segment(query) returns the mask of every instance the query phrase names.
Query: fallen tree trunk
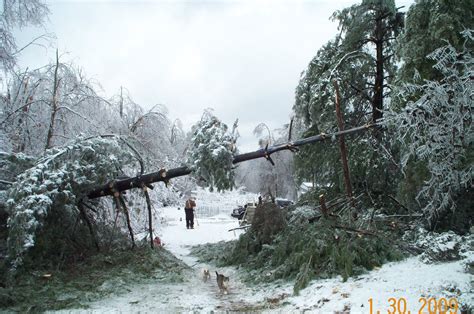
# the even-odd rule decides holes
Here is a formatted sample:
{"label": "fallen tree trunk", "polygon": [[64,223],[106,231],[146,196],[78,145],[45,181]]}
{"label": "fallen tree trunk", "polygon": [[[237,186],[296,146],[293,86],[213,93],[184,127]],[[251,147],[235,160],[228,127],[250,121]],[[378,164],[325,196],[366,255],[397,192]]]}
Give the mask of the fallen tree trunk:
{"label": "fallen tree trunk", "polygon": [[[93,199],[118,193],[135,188],[140,188],[143,184],[148,185],[157,182],[163,182],[167,183],[170,179],[190,174],[192,171],[189,167],[185,166],[168,170],[162,169],[160,171],[126,179],[113,181],[92,191],[88,195],[89,199]],[[361,132],[381,125],[380,124],[370,124],[329,134],[322,133],[317,135],[268,147],[251,152],[234,156],[233,163],[235,164],[246,161],[261,158],[265,158],[274,165],[271,155],[276,152],[286,150],[297,151],[299,146],[310,144],[327,140],[336,137]]]}

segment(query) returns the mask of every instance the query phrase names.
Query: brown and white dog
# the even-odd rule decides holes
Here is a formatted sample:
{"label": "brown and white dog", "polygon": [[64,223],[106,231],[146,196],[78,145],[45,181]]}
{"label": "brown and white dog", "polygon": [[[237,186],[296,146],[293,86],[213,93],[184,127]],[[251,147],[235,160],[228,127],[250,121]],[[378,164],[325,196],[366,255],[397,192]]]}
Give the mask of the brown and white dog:
{"label": "brown and white dog", "polygon": [[224,274],[219,274],[216,270],[216,278],[219,290],[220,290],[220,293],[227,294],[228,294],[228,291],[229,277],[222,275]]}
{"label": "brown and white dog", "polygon": [[209,279],[211,278],[210,271],[207,269],[203,269],[203,281],[205,282]]}

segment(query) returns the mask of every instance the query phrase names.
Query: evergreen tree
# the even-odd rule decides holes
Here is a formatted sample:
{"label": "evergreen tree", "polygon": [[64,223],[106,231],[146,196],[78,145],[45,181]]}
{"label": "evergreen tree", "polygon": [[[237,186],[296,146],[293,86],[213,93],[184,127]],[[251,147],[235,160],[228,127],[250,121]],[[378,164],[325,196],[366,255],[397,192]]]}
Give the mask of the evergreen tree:
{"label": "evergreen tree", "polygon": [[[442,78],[442,73],[432,66],[436,63],[426,55],[449,42],[455,48],[460,50],[465,42],[460,32],[466,29],[472,29],[474,26],[474,0],[461,0],[457,1],[443,0],[417,0],[415,4],[411,6],[406,15],[405,29],[398,40],[398,45],[397,54],[402,63],[399,76],[399,81],[412,81],[416,70],[422,79],[434,80]],[[471,50],[474,44],[468,43]]]}
{"label": "evergreen tree", "polygon": [[[449,42],[452,48],[458,51],[466,50],[471,52],[474,46],[472,41],[466,41],[462,34],[463,29],[473,29],[473,14],[474,2],[470,0],[451,1],[445,0],[417,0],[407,12],[404,30],[397,40],[396,56],[402,62],[395,85],[396,90],[394,100],[394,107],[409,110],[411,106],[422,98],[425,90],[419,86],[424,85],[423,80],[429,80],[433,84],[446,85],[445,71],[434,65],[439,61],[432,57],[428,57],[432,52]],[[429,160],[413,154],[408,159],[404,160],[404,178],[400,181],[398,191],[399,199],[407,206],[411,208],[427,208],[419,193],[426,188],[425,182],[431,181],[430,176],[431,168]],[[431,140],[423,136],[416,130],[412,129],[413,135],[418,135],[415,142]],[[420,84],[417,88],[409,88],[410,92],[407,92],[406,83]],[[441,101],[436,98],[435,102]],[[432,120],[430,125],[434,126]],[[427,132],[424,136],[429,136]]]}
{"label": "evergreen tree", "polygon": [[[407,84],[403,90],[405,97],[411,98],[415,95],[422,95],[414,101],[410,101],[402,112],[393,115],[392,120],[396,136],[402,142],[403,152],[402,165],[409,173],[413,171],[414,166],[408,161],[416,159],[422,162],[428,171],[426,181],[418,182],[416,199],[420,202],[427,219],[434,225],[447,211],[454,211],[459,200],[463,197],[471,203],[467,207],[472,219],[472,199],[474,136],[472,125],[473,115],[472,96],[473,86],[472,75],[474,70],[473,66],[472,51],[467,47],[472,44],[474,38],[471,31],[464,31],[465,41],[463,51],[457,51],[451,44],[437,49],[427,57],[434,64],[434,69],[443,76],[440,80],[428,81],[421,85],[413,84]],[[463,222],[469,228],[469,220]]]}
{"label": "evergreen tree", "polygon": [[[339,22],[340,33],[319,50],[304,73],[296,90],[296,98],[294,110],[298,118],[302,119],[307,127],[306,135],[337,131],[334,101],[335,95],[333,80],[339,80],[342,111],[347,128],[379,120],[387,106],[384,102],[390,93],[390,85],[395,73],[393,59],[395,39],[403,25],[403,15],[398,13],[393,0],[365,0],[360,4],[333,13],[333,19]],[[379,168],[387,169],[386,161],[382,159],[377,149],[381,145],[386,144],[380,134],[376,134],[378,139],[377,145],[373,145],[372,138],[357,141],[358,144],[348,142],[350,168],[356,185],[366,189],[369,185],[371,190],[385,190],[393,178],[387,171],[381,177]],[[342,190],[341,169],[338,146],[332,142],[312,147],[304,147],[295,162],[300,180],[319,181],[315,183],[335,183],[336,190]],[[314,164],[309,168],[308,163]]]}
{"label": "evergreen tree", "polygon": [[221,122],[218,118],[214,116],[210,110],[206,110],[202,116],[200,121],[191,128],[192,135],[191,144],[188,151],[188,163],[195,177],[209,187],[211,191],[216,187],[218,191],[229,189],[233,189],[235,174],[234,175],[233,158],[236,152],[237,126],[237,120],[235,123],[232,131],[229,131],[227,125]]}

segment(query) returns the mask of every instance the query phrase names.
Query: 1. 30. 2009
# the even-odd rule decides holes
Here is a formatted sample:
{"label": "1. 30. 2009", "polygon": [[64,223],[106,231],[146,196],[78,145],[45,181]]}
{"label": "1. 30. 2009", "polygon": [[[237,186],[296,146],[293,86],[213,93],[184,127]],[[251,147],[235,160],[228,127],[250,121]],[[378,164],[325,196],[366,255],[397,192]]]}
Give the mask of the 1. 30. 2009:
{"label": "1. 30. 2009", "polygon": [[[410,311],[406,299],[402,297],[403,298],[389,298],[387,302],[388,302],[389,309],[387,310],[387,314],[409,314],[413,313],[424,314],[457,314],[459,305],[456,298],[438,298],[440,299],[432,298],[419,298],[419,304],[418,309],[414,311]],[[371,298],[367,301],[369,301],[369,308],[370,314],[378,314],[385,313],[373,308],[373,299]]]}

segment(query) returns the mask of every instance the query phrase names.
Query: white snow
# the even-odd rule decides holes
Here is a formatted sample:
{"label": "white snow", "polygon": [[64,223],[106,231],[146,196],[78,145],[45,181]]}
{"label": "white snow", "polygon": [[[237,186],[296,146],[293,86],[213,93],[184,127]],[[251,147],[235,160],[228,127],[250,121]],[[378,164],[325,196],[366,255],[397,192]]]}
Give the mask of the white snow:
{"label": "white snow", "polygon": [[[437,299],[444,297],[457,297],[461,301],[473,303],[474,292],[472,286],[473,276],[463,272],[461,262],[456,262],[437,264],[424,264],[416,257],[412,257],[403,261],[385,264],[379,269],[355,278],[350,278],[347,282],[343,283],[340,277],[326,280],[316,280],[307,288],[302,291],[299,296],[289,298],[290,304],[284,308],[291,309],[309,309],[316,312],[325,313],[336,311],[341,311],[345,308],[350,308],[350,313],[369,313],[368,299],[373,299],[374,313],[375,309],[385,313],[390,309],[389,298],[405,298],[408,306],[406,310],[416,314],[421,307],[419,300],[422,296],[427,299],[433,297]],[[460,298],[454,293],[443,291],[455,287],[464,294]]]}
{"label": "white snow", "polygon": [[[462,261],[434,264],[425,264],[416,257],[412,257],[403,261],[386,264],[379,268],[343,283],[340,277],[323,280],[315,280],[297,296],[292,296],[293,282],[266,284],[255,286],[248,286],[239,280],[239,269],[229,267],[216,269],[215,266],[198,263],[196,258],[189,255],[189,247],[197,244],[237,239],[242,230],[227,231],[238,226],[238,221],[230,216],[232,205],[254,197],[237,192],[215,193],[197,190],[198,211],[194,229],[186,230],[184,209],[176,207],[160,208],[161,224],[159,235],[166,248],[194,269],[184,283],[164,284],[160,282],[135,285],[127,292],[90,303],[88,311],[78,310],[73,312],[127,313],[148,312],[222,312],[229,311],[276,312],[284,313],[293,312],[332,313],[350,309],[350,313],[369,313],[369,299],[373,300],[374,312],[386,313],[389,308],[389,298],[405,298],[410,313],[417,313],[421,306],[419,299],[423,297],[448,298],[455,297],[461,302],[473,304],[474,294],[472,284],[474,276],[464,272]],[[221,295],[215,280],[215,270],[230,277],[229,295]],[[214,201],[219,205],[217,210],[199,213],[199,207],[211,206]],[[211,270],[211,279],[205,283],[202,279],[203,267]]]}
{"label": "white snow", "polygon": [[237,239],[241,231],[239,230],[229,232],[228,230],[239,227],[238,220],[230,216],[232,207],[227,213],[221,212],[211,217],[200,218],[199,208],[194,221],[195,229],[186,229],[184,208],[178,210],[175,206],[162,209],[163,229],[159,235],[166,248],[179,258],[191,265],[195,264],[195,259],[189,256],[189,247],[195,245],[206,243],[213,243],[224,240],[227,241]]}

